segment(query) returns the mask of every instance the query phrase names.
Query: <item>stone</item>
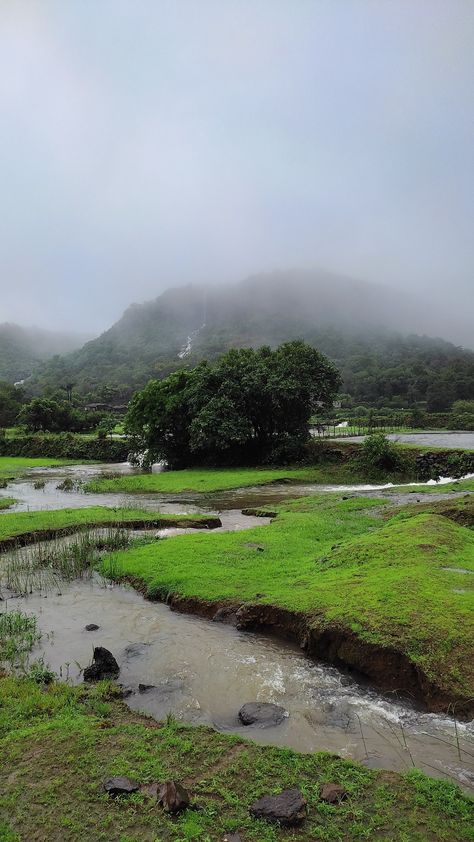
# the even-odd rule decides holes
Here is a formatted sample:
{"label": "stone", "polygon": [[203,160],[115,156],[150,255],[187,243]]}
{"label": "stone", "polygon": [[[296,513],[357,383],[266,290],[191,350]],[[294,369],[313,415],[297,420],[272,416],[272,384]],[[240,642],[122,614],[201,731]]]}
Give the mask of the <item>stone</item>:
{"label": "stone", "polygon": [[142,683],[139,683],[138,687],[139,693],[145,693],[150,690],[155,689],[155,685]]}
{"label": "stone", "polygon": [[320,799],[330,804],[337,804],[347,798],[347,791],[340,785],[333,783],[326,783],[321,787],[320,794]]}
{"label": "stone", "polygon": [[158,804],[167,812],[175,814],[189,806],[190,802],[190,797],[186,789],[179,783],[175,781],[166,781],[158,786],[157,796]]}
{"label": "stone", "polygon": [[120,670],[116,660],[110,651],[103,647],[94,647],[93,663],[84,669],[84,681],[91,681],[89,682],[99,681],[106,678],[113,678],[117,676]]}
{"label": "stone", "polygon": [[265,703],[253,702],[244,704],[239,711],[238,715],[241,722],[246,726],[253,725],[263,728],[277,726],[290,714],[282,707],[271,703]]}
{"label": "stone", "polygon": [[223,838],[223,842],[242,842],[242,838],[240,834],[238,833],[232,833],[228,834],[226,833]]}
{"label": "stone", "polygon": [[265,820],[271,823],[278,824],[283,827],[293,827],[302,824],[307,814],[307,803],[298,788],[292,788],[283,791],[277,795],[266,795],[259,799],[250,806],[249,811],[252,817]]}
{"label": "stone", "polygon": [[147,784],[143,784],[140,788],[140,791],[146,796],[155,800],[157,800],[158,796],[158,790],[159,784],[156,782],[152,782]]}
{"label": "stone", "polygon": [[85,630],[88,631],[95,631],[99,629],[100,628],[99,625],[98,625],[94,623],[90,623],[85,626]]}
{"label": "stone", "polygon": [[114,797],[120,795],[126,795],[135,792],[140,788],[138,782],[125,776],[118,776],[106,779],[103,783],[103,788],[110,796]]}

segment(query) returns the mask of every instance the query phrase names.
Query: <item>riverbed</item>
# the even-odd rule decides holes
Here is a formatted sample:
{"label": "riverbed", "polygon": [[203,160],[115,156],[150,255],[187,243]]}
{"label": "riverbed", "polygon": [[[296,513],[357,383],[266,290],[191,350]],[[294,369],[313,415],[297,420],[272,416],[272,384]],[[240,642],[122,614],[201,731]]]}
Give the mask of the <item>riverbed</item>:
{"label": "riverbed", "polygon": [[[43,636],[30,657],[42,657],[65,680],[81,682],[83,668],[91,661],[94,644],[110,648],[120,664],[119,681],[128,689],[127,704],[160,720],[170,713],[182,720],[240,734],[262,743],[291,747],[301,751],[328,750],[371,766],[401,771],[415,766],[434,776],[447,777],[474,792],[474,723],[457,723],[449,717],[424,713],[405,700],[381,693],[339,670],[306,657],[298,647],[264,635],[237,631],[232,627],[173,612],[165,605],[149,602],[130,588],[108,583],[96,574],[70,582],[56,579],[51,587],[22,598],[9,596],[8,609],[17,607],[36,616]],[[326,490],[384,496],[384,489],[376,486],[289,486],[284,484],[203,495],[97,495],[57,490],[62,477],[89,478],[105,466],[75,466],[31,472],[29,476],[9,484],[8,492],[18,499],[16,510],[70,508],[98,505],[116,506],[131,505],[171,512],[216,512],[223,522],[222,529],[241,529],[258,525],[270,528],[268,519],[243,516],[240,508],[276,503],[287,498]],[[289,714],[281,725],[267,729],[241,726],[237,714],[242,704],[253,701],[268,701],[283,705]],[[84,631],[88,622],[100,625],[96,632]],[[33,488],[40,475],[46,481],[43,489]],[[161,531],[161,537],[175,535],[179,530]],[[400,494],[413,502],[413,493]],[[140,693],[139,684],[152,686]]]}

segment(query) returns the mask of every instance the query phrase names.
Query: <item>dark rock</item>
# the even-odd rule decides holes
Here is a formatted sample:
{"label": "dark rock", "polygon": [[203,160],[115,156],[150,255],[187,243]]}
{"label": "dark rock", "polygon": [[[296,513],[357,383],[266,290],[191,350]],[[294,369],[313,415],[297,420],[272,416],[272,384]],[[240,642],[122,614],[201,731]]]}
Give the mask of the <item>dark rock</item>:
{"label": "dark rock", "polygon": [[152,689],[155,689],[155,685],[149,684],[139,683],[138,687],[139,693],[144,693]]}
{"label": "dark rock", "polygon": [[265,547],[254,542],[246,542],[244,545],[246,548],[253,549],[259,552],[263,552],[265,551]]}
{"label": "dark rock", "polygon": [[110,796],[114,796],[130,794],[137,791],[140,788],[138,782],[125,776],[119,776],[106,779],[103,784],[103,788]]}
{"label": "dark rock", "polygon": [[132,687],[126,686],[122,686],[121,689],[121,695],[122,699],[129,698],[127,697],[132,696],[134,691]]}
{"label": "dark rock", "polygon": [[179,783],[175,781],[166,781],[158,786],[157,799],[159,804],[166,812],[173,813],[177,813],[189,806],[190,801],[190,797],[186,789]]}
{"label": "dark rock", "polygon": [[327,783],[322,786],[320,792],[320,799],[330,804],[337,804],[347,798],[347,791],[340,785],[333,783]]}
{"label": "dark rock", "polygon": [[241,722],[246,726],[255,724],[260,727],[270,727],[278,725],[288,716],[288,712],[283,707],[270,703],[263,703],[253,702],[244,704],[239,711],[238,715]]}
{"label": "dark rock", "polygon": [[232,833],[228,834],[225,834],[223,838],[223,842],[242,842],[242,838],[240,834],[238,833]]}
{"label": "dark rock", "polygon": [[95,631],[99,629],[100,628],[99,625],[98,625],[94,623],[90,623],[85,626],[85,630],[88,631]]}
{"label": "dark rock", "polygon": [[119,672],[119,667],[116,660],[110,651],[103,647],[94,647],[93,664],[84,669],[84,681],[99,681],[103,679],[116,677]]}
{"label": "dark rock", "polygon": [[278,795],[265,795],[250,806],[249,811],[252,817],[265,820],[269,822],[278,824],[284,827],[291,827],[300,825],[304,820],[307,814],[307,803],[300,791],[296,788],[281,791]]}

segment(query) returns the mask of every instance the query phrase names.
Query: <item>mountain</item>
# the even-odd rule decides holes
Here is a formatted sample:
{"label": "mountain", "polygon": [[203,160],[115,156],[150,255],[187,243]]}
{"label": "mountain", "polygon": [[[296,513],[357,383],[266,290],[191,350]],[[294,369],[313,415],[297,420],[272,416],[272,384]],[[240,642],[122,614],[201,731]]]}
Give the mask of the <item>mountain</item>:
{"label": "mountain", "polygon": [[35,327],[22,327],[16,324],[4,323],[0,325],[0,379],[12,383],[29,378],[38,367],[41,362],[58,354],[66,354],[82,346],[89,337],[85,335],[71,334],[45,330]]}
{"label": "mountain", "polygon": [[202,358],[212,359],[231,347],[274,345],[293,338],[304,338],[334,360],[343,373],[344,388],[356,401],[406,406],[417,401],[431,401],[433,405],[438,391],[445,397],[438,403],[448,405],[458,398],[474,398],[474,354],[443,340],[420,335],[429,321],[422,307],[391,289],[323,272],[294,272],[289,271],[251,277],[230,286],[192,286],[169,289],[155,300],[130,306],[111,328],[74,353],[49,361],[33,380],[35,388],[56,387],[70,380],[81,393],[99,393],[106,385],[114,388],[117,398],[125,399],[152,377],[162,377],[183,364],[194,364]]}

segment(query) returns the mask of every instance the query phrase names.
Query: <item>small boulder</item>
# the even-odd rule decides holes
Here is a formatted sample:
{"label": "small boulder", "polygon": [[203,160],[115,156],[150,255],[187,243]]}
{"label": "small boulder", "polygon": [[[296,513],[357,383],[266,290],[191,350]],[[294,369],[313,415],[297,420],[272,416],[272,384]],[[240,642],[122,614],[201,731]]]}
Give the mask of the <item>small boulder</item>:
{"label": "small boulder", "polygon": [[85,626],[85,630],[88,631],[95,631],[99,629],[100,628],[99,625],[98,625],[94,623],[90,623]]}
{"label": "small boulder", "polygon": [[109,795],[113,797],[121,795],[127,795],[137,791],[140,788],[138,782],[125,776],[117,776],[106,779],[103,783],[103,788]]}
{"label": "small boulder", "polygon": [[110,651],[103,647],[94,647],[93,663],[84,669],[84,681],[94,682],[109,678],[115,678],[118,674],[120,670],[116,660]]}
{"label": "small boulder", "polygon": [[337,804],[347,798],[347,791],[340,785],[333,783],[326,783],[321,787],[320,794],[320,799],[330,804]]}
{"label": "small boulder", "polygon": [[190,802],[190,797],[186,789],[179,783],[175,781],[167,781],[158,785],[157,798],[158,804],[167,812],[175,814],[189,806]]}
{"label": "small boulder", "polygon": [[240,834],[238,833],[232,833],[228,834],[225,834],[223,838],[223,842],[242,842],[242,838]]}
{"label": "small boulder", "polygon": [[249,811],[252,817],[265,820],[271,823],[276,823],[283,827],[293,827],[302,824],[307,814],[307,803],[300,791],[296,788],[292,788],[283,791],[277,795],[265,795],[250,806]]}
{"label": "small boulder", "polygon": [[270,703],[265,703],[254,702],[244,704],[239,711],[238,715],[241,722],[246,726],[253,725],[263,728],[279,725],[289,714],[283,707]]}

